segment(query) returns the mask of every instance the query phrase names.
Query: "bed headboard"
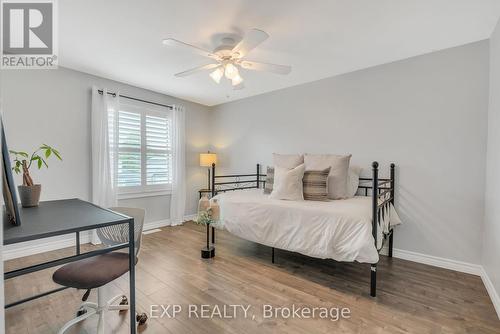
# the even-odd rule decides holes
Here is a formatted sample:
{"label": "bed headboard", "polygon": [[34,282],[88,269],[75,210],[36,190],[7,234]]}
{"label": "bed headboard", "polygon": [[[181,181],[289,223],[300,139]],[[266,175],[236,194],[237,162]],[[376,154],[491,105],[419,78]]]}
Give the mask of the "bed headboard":
{"label": "bed headboard", "polygon": [[[377,232],[378,224],[385,216],[389,214],[390,206],[394,205],[395,191],[395,164],[391,162],[390,169],[390,178],[379,178],[379,165],[377,161],[372,162],[372,178],[360,177],[360,181],[357,192],[372,197],[372,231],[377,249]],[[212,197],[219,193],[223,192],[247,189],[260,188],[265,185],[266,174],[262,174],[260,164],[256,164],[256,174],[250,174],[216,175],[215,168],[215,164],[212,164],[212,169],[210,187]]]}
{"label": "bed headboard", "polygon": [[266,178],[266,174],[261,174],[261,168],[260,164],[256,164],[256,174],[243,174],[221,175],[215,175],[215,164],[212,164],[211,182],[211,186],[210,188],[212,196],[214,196],[218,193],[223,192],[239,190],[248,189],[260,188],[265,186]]}
{"label": "bed headboard", "polygon": [[[261,168],[260,164],[256,164],[256,174],[242,174],[220,175],[215,175],[215,164],[212,164],[212,168],[210,184],[210,189],[213,196],[218,193],[222,192],[246,189],[251,189],[264,187],[266,182],[266,174],[262,174]],[[390,169],[390,178],[378,178],[379,165],[376,161],[372,163],[372,171],[373,175],[372,178],[362,177],[359,178],[360,182],[358,188],[358,193],[364,194],[366,196],[370,196],[374,193],[371,191],[376,183],[377,191],[380,197],[389,197],[386,199],[394,202],[395,186],[395,164],[391,162]],[[375,178],[377,181],[374,183]]]}

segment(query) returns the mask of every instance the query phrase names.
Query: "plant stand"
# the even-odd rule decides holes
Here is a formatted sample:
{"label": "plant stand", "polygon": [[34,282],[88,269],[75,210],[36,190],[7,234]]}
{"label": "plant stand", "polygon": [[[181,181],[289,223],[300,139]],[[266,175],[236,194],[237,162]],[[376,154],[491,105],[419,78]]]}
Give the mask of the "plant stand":
{"label": "plant stand", "polygon": [[201,251],[201,258],[205,259],[212,258],[215,256],[215,247],[214,245],[210,245],[210,224],[206,224],[206,247],[202,248]]}

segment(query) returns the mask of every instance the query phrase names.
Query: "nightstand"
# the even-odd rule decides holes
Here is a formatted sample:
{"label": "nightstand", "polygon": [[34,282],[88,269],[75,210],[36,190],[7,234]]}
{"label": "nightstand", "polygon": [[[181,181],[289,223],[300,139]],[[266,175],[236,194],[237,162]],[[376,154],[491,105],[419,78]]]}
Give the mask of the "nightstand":
{"label": "nightstand", "polygon": [[201,197],[205,194],[209,195],[206,197],[210,198],[211,196],[211,190],[206,188],[205,189],[201,189],[197,192],[199,192],[199,197],[201,200]]}

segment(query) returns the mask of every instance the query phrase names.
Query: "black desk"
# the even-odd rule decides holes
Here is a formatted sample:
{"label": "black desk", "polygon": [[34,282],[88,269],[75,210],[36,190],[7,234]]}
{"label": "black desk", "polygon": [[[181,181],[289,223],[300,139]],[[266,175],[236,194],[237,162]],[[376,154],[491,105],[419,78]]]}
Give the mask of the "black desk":
{"label": "black desk", "polygon": [[[4,274],[4,279],[9,279],[71,262],[125,248],[129,249],[130,301],[130,315],[131,333],[135,333],[136,329],[135,308],[135,247],[134,224],[133,218],[108,210],[78,199],[61,200],[40,202],[39,207],[31,208],[20,208],[21,226],[4,225],[4,245],[73,233],[76,233],[76,255],[71,256],[11,271]],[[81,254],[80,249],[79,233],[97,228],[120,224],[129,224],[129,242],[111,247],[103,248]],[[6,305],[5,309],[65,289],[64,287],[53,290]]]}

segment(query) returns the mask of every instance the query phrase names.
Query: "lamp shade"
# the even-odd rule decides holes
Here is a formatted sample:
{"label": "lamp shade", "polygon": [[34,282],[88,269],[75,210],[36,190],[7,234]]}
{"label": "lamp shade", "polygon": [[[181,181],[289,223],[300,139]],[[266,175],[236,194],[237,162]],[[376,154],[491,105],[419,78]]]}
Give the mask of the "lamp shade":
{"label": "lamp shade", "polygon": [[211,152],[207,153],[201,153],[200,156],[200,166],[203,167],[211,167],[212,165],[217,163],[217,155],[214,153],[209,153]]}

